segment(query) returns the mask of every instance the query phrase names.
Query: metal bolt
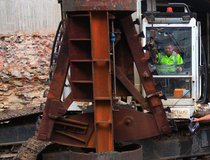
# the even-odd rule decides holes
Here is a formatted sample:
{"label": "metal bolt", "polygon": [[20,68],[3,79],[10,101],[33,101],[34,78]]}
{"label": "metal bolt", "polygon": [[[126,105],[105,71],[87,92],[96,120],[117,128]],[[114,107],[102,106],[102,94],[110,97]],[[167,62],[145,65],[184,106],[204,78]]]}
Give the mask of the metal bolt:
{"label": "metal bolt", "polygon": [[127,117],[124,122],[125,122],[125,123],[128,127],[132,122],[133,121],[132,118],[128,117]]}

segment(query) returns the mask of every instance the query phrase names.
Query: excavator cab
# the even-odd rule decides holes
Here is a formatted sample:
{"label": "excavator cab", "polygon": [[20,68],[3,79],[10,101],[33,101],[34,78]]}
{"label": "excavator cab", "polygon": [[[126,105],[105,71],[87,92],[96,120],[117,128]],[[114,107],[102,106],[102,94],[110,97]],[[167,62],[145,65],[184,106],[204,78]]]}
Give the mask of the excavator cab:
{"label": "excavator cab", "polygon": [[[206,59],[202,49],[201,34],[201,26],[199,21],[197,21],[195,13],[192,13],[186,4],[176,4],[173,3],[165,5],[157,6],[157,11],[146,12],[142,21],[142,30],[144,34],[144,38],[142,38],[142,42],[145,50],[150,50],[151,56],[152,57],[149,63],[150,68],[153,73],[154,79],[159,89],[168,100],[162,100],[164,107],[170,107],[170,113],[168,113],[168,118],[177,119],[188,119],[192,116],[196,109],[197,104],[205,101],[206,94],[207,72],[205,59]],[[170,69],[168,65],[162,65],[158,62],[165,56],[166,56],[165,52],[166,46],[168,46],[170,45],[173,50],[173,54],[175,58],[182,62],[177,62],[176,63],[174,59],[173,66],[177,69],[170,73]]]}

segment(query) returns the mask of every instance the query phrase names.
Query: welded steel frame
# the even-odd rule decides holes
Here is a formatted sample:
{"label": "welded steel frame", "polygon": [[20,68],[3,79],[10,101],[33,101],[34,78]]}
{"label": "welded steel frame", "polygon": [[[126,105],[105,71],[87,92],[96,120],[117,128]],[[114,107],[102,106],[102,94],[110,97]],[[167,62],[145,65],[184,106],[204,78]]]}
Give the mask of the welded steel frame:
{"label": "welded steel frame", "polygon": [[[131,13],[135,10],[136,1],[133,0],[125,1],[120,0],[101,2],[95,0],[85,1],[81,4],[78,0],[72,1],[68,1],[64,0],[63,3],[67,3],[67,9],[62,10],[66,13],[65,28],[64,35],[54,75],[51,84],[43,117],[38,130],[38,138],[42,140],[52,141],[61,144],[70,146],[95,148],[97,152],[109,152],[114,151],[114,141],[127,141],[147,138],[170,132],[170,128],[160,98],[150,71],[147,64],[148,57],[145,56],[131,17]],[[115,107],[115,100],[113,96],[113,78],[115,78],[113,74],[113,65],[116,64],[117,95],[131,95],[144,107],[148,109],[149,113],[145,113],[134,110],[130,108],[125,109],[120,107]],[[94,107],[94,113],[87,113],[70,116],[65,116],[68,106],[74,101],[85,101],[92,102]],[[119,29],[122,37],[115,44],[117,59],[115,64],[110,54],[112,51],[110,44],[111,21]],[[143,97],[135,88],[133,82],[133,62],[135,62],[143,85],[147,96]],[[62,103],[61,98],[69,67],[70,65],[71,71],[70,83],[72,91]],[[69,9],[69,3],[74,4]]]}

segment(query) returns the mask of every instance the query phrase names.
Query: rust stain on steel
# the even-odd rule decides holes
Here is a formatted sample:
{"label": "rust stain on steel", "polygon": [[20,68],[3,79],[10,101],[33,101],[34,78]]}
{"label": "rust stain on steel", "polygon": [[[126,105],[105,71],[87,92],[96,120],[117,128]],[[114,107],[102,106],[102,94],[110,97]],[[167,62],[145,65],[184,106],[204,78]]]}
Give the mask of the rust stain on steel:
{"label": "rust stain on steel", "polygon": [[133,57],[135,63],[142,83],[146,93],[146,95],[155,95],[149,98],[148,97],[148,102],[155,119],[159,130],[162,133],[167,133],[171,131],[165,112],[163,108],[163,105],[159,96],[153,93],[157,93],[157,89],[156,89],[154,80],[150,71],[146,60],[145,59],[144,53],[138,36],[134,26],[133,21],[131,16],[124,17],[126,18],[121,19],[121,24],[124,32]]}
{"label": "rust stain on steel", "polygon": [[[105,121],[101,121],[102,124],[94,123],[94,117],[95,117],[93,113],[89,113],[87,114],[81,114],[72,116],[66,119],[60,118],[55,121],[53,132],[51,136],[50,140],[59,144],[70,146],[94,148],[98,146],[96,146],[97,138],[103,138],[102,140],[97,142],[105,146],[107,142],[110,135],[105,134],[110,134],[109,126],[112,126]],[[160,135],[160,133],[157,127],[156,122],[153,115],[137,111],[133,109],[126,108],[122,108],[118,107],[113,111],[114,137],[114,141],[130,141],[144,139]],[[106,114],[103,110],[98,116],[101,118]],[[102,108],[107,107],[107,104],[100,104]],[[94,128],[95,125],[100,125],[101,128]],[[108,149],[103,146],[105,148],[98,148],[99,152],[103,149]],[[96,104],[96,107],[100,107],[99,104]],[[96,122],[99,122],[98,118],[96,118]],[[97,135],[100,133],[101,135]],[[106,136],[106,138],[102,137]]]}
{"label": "rust stain on steel", "polygon": [[63,10],[66,11],[97,11],[101,10],[106,11],[135,11],[136,9],[136,0],[124,0],[126,1],[118,0],[64,0],[62,1],[63,5]]}
{"label": "rust stain on steel", "polygon": [[71,92],[66,98],[63,103],[63,105],[66,109],[67,110],[72,103],[73,101],[73,95]]}
{"label": "rust stain on steel", "polygon": [[55,121],[54,129],[53,130],[50,140],[59,144],[70,146],[81,147],[89,147],[93,148],[95,147],[94,144],[90,144],[92,134],[94,133],[94,117],[93,113],[88,113],[86,114],[80,114],[72,116],[68,118],[60,118]]}
{"label": "rust stain on steel", "polygon": [[[65,82],[68,69],[69,65],[69,55],[65,53],[68,53],[68,38],[67,29],[64,35],[64,38],[62,42],[60,53],[57,62],[57,66],[55,70],[53,79],[50,85],[50,89],[48,95],[44,113],[43,112],[43,117],[41,121],[40,125],[38,129],[38,138],[41,140],[50,140],[50,139],[54,124],[54,120],[49,117],[50,116],[55,118],[66,113],[66,109],[59,101],[63,91],[64,83]],[[68,98],[69,103],[71,103]],[[54,106],[57,104],[58,104],[58,106]]]}
{"label": "rust stain on steel", "polygon": [[92,55],[93,63],[92,67],[93,75],[93,81],[94,113],[95,119],[96,145],[96,152],[106,152],[114,150],[113,129],[112,105],[111,82],[111,75],[110,71],[111,71],[110,59],[109,50],[110,46],[109,41],[109,17],[108,12],[91,12],[91,33],[92,51]]}
{"label": "rust stain on steel", "polygon": [[142,112],[136,111],[132,109],[120,108],[116,108],[116,109],[114,112],[114,139],[117,141],[126,141],[135,140],[144,139],[160,135],[160,133],[158,129],[153,115],[151,114],[147,114]]}
{"label": "rust stain on steel", "polygon": [[119,67],[116,67],[116,74],[117,72],[116,76],[124,86],[131,94],[144,108],[148,108],[148,105],[145,99],[134,86],[131,82],[121,70]]}
{"label": "rust stain on steel", "polygon": [[[119,67],[122,72],[130,82],[133,86],[134,82],[134,70],[133,59],[131,55],[130,50],[128,46],[125,38],[123,34],[121,34],[120,30],[116,30],[118,31],[116,34],[116,39],[117,39],[115,47],[116,54],[114,55],[116,56],[115,61],[117,67]],[[117,83],[117,95],[122,96],[130,96],[131,94],[126,88],[124,85],[122,85],[118,80]]]}
{"label": "rust stain on steel", "polygon": [[[122,24],[116,24],[121,27],[125,41],[120,45],[125,45],[125,49],[130,51],[125,56],[123,51],[121,54],[124,58],[117,60],[117,74],[119,81],[123,87],[141,103],[146,106],[145,101],[147,100],[150,108],[151,114],[147,114],[130,109],[120,108],[113,112],[111,68],[110,47],[110,22],[108,10],[113,11],[127,11],[126,15],[136,9],[136,0],[129,0],[125,1],[119,0],[76,0],[72,1],[68,0],[61,1],[68,11],[91,11],[83,14],[76,12],[70,12],[66,22],[66,28],[61,48],[61,52],[58,57],[57,64],[51,84],[43,117],[38,133],[38,138],[44,140],[50,140],[59,144],[70,146],[93,148],[99,153],[114,151],[114,141],[124,141],[142,139],[156,136],[170,131],[169,125],[165,115],[161,101],[157,94],[156,88],[147,64],[147,61],[141,51],[142,47],[140,43],[132,20],[130,16],[122,18]],[[63,118],[68,107],[74,100],[93,102],[94,108],[94,113],[84,114],[80,114]],[[140,95],[134,87],[132,80],[133,71],[131,71],[133,61],[135,62],[145,89],[147,96],[146,100]],[[70,74],[71,93],[62,103],[60,99],[63,91],[63,89],[69,65],[71,66]],[[122,63],[126,63],[126,58],[130,59],[128,63],[125,67]],[[112,13],[118,20],[117,14]],[[121,160],[125,157],[120,157]],[[114,22],[119,23],[119,21]]]}

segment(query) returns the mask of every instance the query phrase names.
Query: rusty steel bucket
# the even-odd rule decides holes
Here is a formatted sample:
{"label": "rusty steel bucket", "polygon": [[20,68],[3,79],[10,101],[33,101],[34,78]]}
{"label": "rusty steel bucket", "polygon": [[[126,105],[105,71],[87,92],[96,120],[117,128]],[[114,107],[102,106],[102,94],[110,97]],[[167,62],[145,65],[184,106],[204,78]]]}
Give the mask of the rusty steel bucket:
{"label": "rusty steel bucket", "polygon": [[89,152],[91,153],[86,153],[71,151],[56,152],[50,153],[43,153],[42,159],[45,160],[84,160],[143,160],[142,149],[142,147],[136,144],[132,144],[132,145],[125,146],[117,149],[118,151],[102,153],[97,153]]}

